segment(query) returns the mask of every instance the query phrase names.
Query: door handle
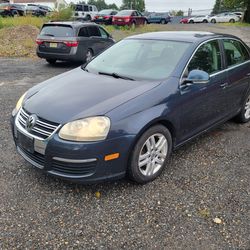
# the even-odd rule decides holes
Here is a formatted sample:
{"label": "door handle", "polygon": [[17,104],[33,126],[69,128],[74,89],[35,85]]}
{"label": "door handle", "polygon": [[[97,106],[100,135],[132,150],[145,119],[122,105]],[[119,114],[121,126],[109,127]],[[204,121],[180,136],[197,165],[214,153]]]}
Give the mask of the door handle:
{"label": "door handle", "polygon": [[224,83],[219,86],[224,89],[228,87],[229,84],[228,83]]}

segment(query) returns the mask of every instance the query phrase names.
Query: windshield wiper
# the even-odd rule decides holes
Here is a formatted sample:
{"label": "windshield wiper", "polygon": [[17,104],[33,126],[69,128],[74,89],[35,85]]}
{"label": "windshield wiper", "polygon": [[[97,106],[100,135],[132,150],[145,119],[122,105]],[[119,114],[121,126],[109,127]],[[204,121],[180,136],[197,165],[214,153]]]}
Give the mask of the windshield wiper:
{"label": "windshield wiper", "polygon": [[98,72],[98,74],[103,75],[111,76],[118,79],[119,77],[121,79],[134,81],[135,80],[129,77],[123,76],[122,76],[116,73],[110,73],[102,72]]}

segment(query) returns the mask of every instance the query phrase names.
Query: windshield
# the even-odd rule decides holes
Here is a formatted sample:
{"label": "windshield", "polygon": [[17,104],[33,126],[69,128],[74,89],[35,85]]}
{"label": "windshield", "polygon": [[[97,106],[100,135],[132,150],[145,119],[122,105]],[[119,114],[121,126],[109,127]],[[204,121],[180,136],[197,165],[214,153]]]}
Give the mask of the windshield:
{"label": "windshield", "polygon": [[57,37],[73,37],[74,35],[74,33],[72,27],[68,26],[63,26],[51,25],[47,25],[49,26],[44,26],[41,31],[40,35],[45,36],[47,35]]}
{"label": "windshield", "polygon": [[124,10],[119,12],[115,15],[120,16],[130,16],[131,15],[133,11],[128,10]]}
{"label": "windshield", "polygon": [[99,73],[117,74],[121,76],[128,77],[132,79],[143,80],[161,80],[167,78],[172,73],[175,68],[190,44],[185,42],[184,42],[153,40],[144,40],[126,39],[114,45],[91,61],[86,67],[87,71],[98,74]]}

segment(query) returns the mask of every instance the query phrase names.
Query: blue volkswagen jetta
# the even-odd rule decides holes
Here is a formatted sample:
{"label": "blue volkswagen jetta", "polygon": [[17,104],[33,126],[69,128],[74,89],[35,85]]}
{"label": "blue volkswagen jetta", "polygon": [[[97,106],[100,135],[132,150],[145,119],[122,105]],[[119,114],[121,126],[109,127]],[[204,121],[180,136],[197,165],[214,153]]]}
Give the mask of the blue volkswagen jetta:
{"label": "blue volkswagen jetta", "polygon": [[244,123],[250,121],[250,49],[237,37],[226,35],[201,32],[160,32],[133,36],[121,41],[105,51],[86,65],[55,77],[33,87],[21,97],[12,113],[12,121],[13,135],[18,152],[31,164],[49,174],[66,179],[86,183],[121,178],[127,174],[133,180],[139,183],[146,183],[156,178],[169,164],[168,160],[172,150],[213,127],[234,117],[240,122]]}

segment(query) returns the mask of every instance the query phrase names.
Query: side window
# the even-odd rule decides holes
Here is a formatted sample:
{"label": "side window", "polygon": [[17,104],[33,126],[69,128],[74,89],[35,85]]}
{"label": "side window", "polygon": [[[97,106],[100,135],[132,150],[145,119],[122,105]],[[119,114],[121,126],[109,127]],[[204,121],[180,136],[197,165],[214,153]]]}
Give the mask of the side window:
{"label": "side window", "polygon": [[101,35],[101,37],[107,39],[109,36],[105,30],[100,27],[99,28]]}
{"label": "side window", "polygon": [[118,12],[114,11],[110,14],[112,15],[116,15],[117,13]]}
{"label": "side window", "polygon": [[92,6],[89,6],[89,11],[91,11],[92,13],[93,9],[92,11]]}
{"label": "side window", "polygon": [[88,27],[88,31],[90,38],[92,36],[96,37],[100,37],[101,35],[101,34],[98,27],[96,26],[90,26]]}
{"label": "side window", "polygon": [[86,27],[84,27],[80,29],[78,36],[81,37],[89,37],[88,31]]}
{"label": "side window", "polygon": [[216,73],[222,69],[221,54],[218,41],[214,40],[216,41],[211,41],[204,44],[198,49],[190,62],[188,66],[188,72],[186,72],[187,75],[190,71],[198,69],[198,70],[202,70],[210,74]]}
{"label": "side window", "polygon": [[226,58],[228,67],[236,65],[244,62],[250,59],[249,56],[249,54],[247,50],[243,45],[241,42],[234,40],[226,39],[228,40],[223,40],[224,47],[225,51]]}
{"label": "side window", "polygon": [[89,9],[87,5],[84,5],[84,11],[87,12],[89,11]]}
{"label": "side window", "polygon": [[134,11],[131,16],[137,16],[137,12]]}

